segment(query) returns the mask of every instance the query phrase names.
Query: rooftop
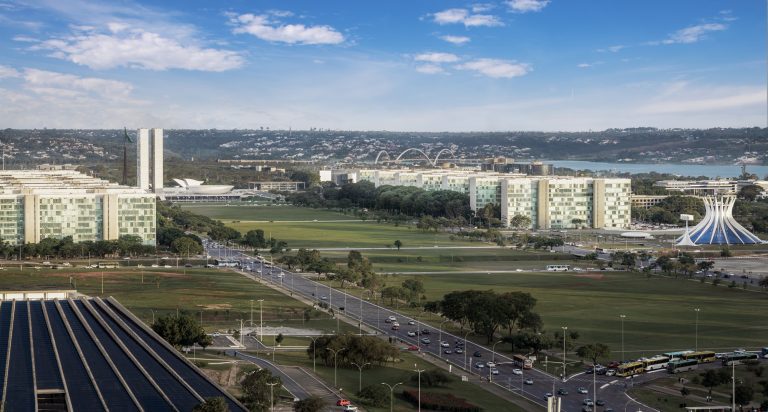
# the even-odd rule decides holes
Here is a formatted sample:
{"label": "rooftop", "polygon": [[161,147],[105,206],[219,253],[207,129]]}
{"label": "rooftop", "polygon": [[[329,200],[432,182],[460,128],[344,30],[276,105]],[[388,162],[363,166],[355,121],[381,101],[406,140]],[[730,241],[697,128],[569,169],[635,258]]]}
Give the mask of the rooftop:
{"label": "rooftop", "polygon": [[74,194],[97,193],[146,194],[146,191],[133,187],[119,185],[102,179],[97,178],[72,170],[1,170],[0,175],[0,194]]}
{"label": "rooftop", "polygon": [[191,410],[206,397],[225,397],[231,410],[245,410],[233,397],[217,386],[198,369],[111,297],[105,300],[84,297],[79,299],[29,300],[7,300],[0,302],[0,377],[3,381],[2,403],[7,410],[46,410],[50,411],[83,410],[144,410],[148,411]]}

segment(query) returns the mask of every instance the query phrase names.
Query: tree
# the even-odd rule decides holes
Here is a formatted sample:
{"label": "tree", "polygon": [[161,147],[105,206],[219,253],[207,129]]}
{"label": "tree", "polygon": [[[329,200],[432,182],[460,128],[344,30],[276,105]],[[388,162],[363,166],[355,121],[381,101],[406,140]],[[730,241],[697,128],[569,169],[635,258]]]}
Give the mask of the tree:
{"label": "tree", "polygon": [[577,355],[581,358],[587,358],[592,360],[593,365],[597,365],[597,358],[607,358],[610,354],[610,350],[608,346],[599,342],[594,344],[589,344],[581,346],[577,350]]}
{"label": "tree", "polygon": [[733,256],[731,250],[726,246],[722,248],[720,254],[721,257],[731,257]]}
{"label": "tree", "polygon": [[395,240],[393,244],[397,249],[399,252],[403,244],[399,239],[397,240]]}
{"label": "tree", "polygon": [[257,229],[255,230],[251,230],[247,232],[244,238],[243,243],[254,248],[264,248],[268,245],[262,229]]}
{"label": "tree", "polygon": [[709,260],[711,261],[702,261],[697,263],[697,269],[706,272],[710,270],[714,267],[715,264],[714,261]]}
{"label": "tree", "polygon": [[751,202],[754,202],[757,198],[763,191],[762,187],[755,185],[748,185],[741,188],[738,193],[738,198]]}
{"label": "tree", "polygon": [[327,406],[326,400],[318,396],[314,395],[307,398],[298,401],[294,403],[293,408],[295,412],[321,412],[325,410]]}
{"label": "tree", "polygon": [[174,240],[171,244],[171,249],[176,253],[182,254],[186,254],[190,256],[202,254],[204,250],[202,245],[190,237],[188,236],[183,236]]}
{"label": "tree", "polygon": [[712,388],[721,384],[722,382],[718,373],[714,370],[710,369],[705,372],[702,376],[701,384],[705,387],[707,387],[709,391],[710,397],[712,393]]}
{"label": "tree", "polygon": [[690,394],[690,390],[687,387],[683,386],[680,390],[681,395],[685,402],[686,397]]}
{"label": "tree", "polygon": [[516,229],[520,229],[529,228],[531,225],[531,221],[530,217],[523,215],[514,215],[510,220],[510,226]]}
{"label": "tree", "polygon": [[194,407],[192,411],[195,412],[229,412],[229,407],[226,401],[223,397],[211,397],[204,400],[204,401]]}
{"label": "tree", "polygon": [[407,279],[401,283],[402,289],[404,289],[408,296],[409,300],[413,301],[421,295],[425,293],[425,289],[422,281],[417,279]]}
{"label": "tree", "polygon": [[[431,369],[421,373],[420,381],[422,386],[431,387],[444,386],[449,383],[453,380],[451,376],[442,370],[438,369]],[[414,384],[418,382],[419,378],[418,374],[414,374],[411,376],[411,380]]]}
{"label": "tree", "polygon": [[272,374],[268,369],[259,369],[247,374],[240,384],[243,392],[243,400],[246,406],[251,410],[259,410],[264,411],[270,408],[270,384],[275,384],[279,388],[282,384],[281,378]]}
{"label": "tree", "polygon": [[735,389],[735,400],[736,404],[741,405],[746,405],[750,403],[754,396],[754,390],[751,386],[747,385],[738,385]]}
{"label": "tree", "polygon": [[378,384],[364,387],[362,389],[357,395],[363,399],[362,403],[370,406],[379,407],[383,407],[389,404],[390,398],[390,394],[388,389],[382,385]]}
{"label": "tree", "polygon": [[275,341],[279,347],[280,346],[284,339],[284,337],[282,333],[280,333],[276,336]]}
{"label": "tree", "polygon": [[169,343],[178,348],[185,346],[190,346],[196,343],[207,346],[210,345],[210,338],[203,329],[191,315],[187,311],[183,311],[177,315],[175,314],[170,314],[159,317],[152,325],[152,329]]}

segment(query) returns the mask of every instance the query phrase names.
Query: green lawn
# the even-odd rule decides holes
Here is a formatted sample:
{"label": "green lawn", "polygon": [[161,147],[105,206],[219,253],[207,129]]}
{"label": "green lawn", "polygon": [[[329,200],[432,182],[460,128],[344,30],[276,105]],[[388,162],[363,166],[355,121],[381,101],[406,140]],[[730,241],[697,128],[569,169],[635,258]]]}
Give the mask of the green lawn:
{"label": "green lawn", "polygon": [[216,219],[250,221],[288,221],[357,220],[356,216],[348,215],[328,210],[322,209],[301,208],[288,205],[232,205],[210,204],[182,204],[181,207],[194,213],[204,215]]}
{"label": "green lawn", "polygon": [[[421,369],[430,369],[437,368],[409,352],[403,351],[399,362],[382,366],[368,367],[362,371],[362,386],[378,385],[382,382],[393,384],[401,382],[405,385],[398,385],[395,390],[394,411],[411,411],[415,409],[413,405],[403,400],[401,394],[403,388],[416,389],[418,385],[410,381],[414,363]],[[437,388],[428,388],[422,387],[422,393],[429,392],[450,393],[458,397],[467,399],[471,403],[478,405],[486,411],[520,411],[524,410],[490,393],[481,390],[474,384],[460,381],[459,377],[454,377],[454,381],[446,386]],[[356,396],[359,383],[359,370],[354,368],[337,368],[337,383],[346,398],[352,400],[354,404],[361,404]],[[299,365],[311,371],[314,365],[304,352],[291,353],[277,353],[276,361],[282,364]],[[321,363],[317,363],[316,372],[331,388],[334,382],[334,368],[325,366]],[[380,408],[366,406],[367,410],[375,412],[384,412],[390,410],[388,406]]]}
{"label": "green lawn", "polygon": [[[700,308],[698,328],[698,347],[721,351],[732,350],[737,347],[757,348],[765,346],[768,341],[768,329],[765,325],[765,315],[768,311],[768,294],[718,287],[685,280],[654,277],[649,278],[642,274],[621,272],[601,272],[586,274],[567,273],[461,274],[422,275],[417,277],[425,283],[427,300],[439,299],[446,293],[457,290],[523,291],[531,293],[538,301],[536,309],[543,319],[545,328],[550,331],[565,326],[580,333],[579,343],[601,342],[608,344],[618,359],[621,348],[621,323],[619,315],[624,314],[624,339],[627,356],[646,356],[672,350],[693,349],[696,343],[695,308]],[[413,276],[386,276],[387,285],[396,285]],[[437,317],[425,315],[426,319],[434,324],[438,322]],[[414,309],[400,308],[416,316]],[[496,348],[507,349],[505,345],[500,345]]]}
{"label": "green lawn", "polygon": [[383,223],[355,221],[343,222],[304,221],[300,222],[264,222],[223,220],[224,223],[244,233],[250,230],[263,229],[267,235],[286,241],[291,249],[303,248],[339,248],[392,247],[393,242],[399,239],[405,247],[459,246],[466,245],[482,245],[478,242],[456,241],[451,241],[449,235],[444,233],[426,233],[413,227],[399,226]]}
{"label": "green lawn", "polygon": [[[181,310],[193,312],[198,320],[202,310],[204,328],[208,330],[239,328],[239,319],[250,320],[251,300],[263,299],[263,315],[265,326],[282,326],[305,327],[329,332],[336,329],[336,321],[324,314],[305,323],[302,314],[307,305],[272,289],[263,286],[238,274],[220,270],[194,269],[148,269],[143,270],[137,269],[126,269],[102,271],[95,269],[54,270],[8,269],[0,273],[0,289],[7,290],[50,289],[54,288],[69,289],[76,285],[77,291],[92,296],[112,296],[147,323],[151,323],[152,317]],[[255,301],[253,305],[254,321],[258,324],[259,314],[259,303]],[[104,273],[104,294],[101,293],[101,274]],[[346,325],[341,330],[357,331],[352,326]]]}

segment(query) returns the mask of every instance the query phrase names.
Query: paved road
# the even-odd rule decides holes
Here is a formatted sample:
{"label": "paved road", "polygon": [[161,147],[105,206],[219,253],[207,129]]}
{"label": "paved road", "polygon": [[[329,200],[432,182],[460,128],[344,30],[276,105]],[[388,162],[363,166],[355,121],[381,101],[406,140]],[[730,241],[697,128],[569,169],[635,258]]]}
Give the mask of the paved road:
{"label": "paved road", "polygon": [[[468,341],[465,336],[457,336],[432,327],[415,318],[410,317],[308,279],[300,275],[273,266],[268,262],[235,251],[209,245],[206,252],[214,258],[225,257],[242,261],[244,265],[250,267],[250,273],[266,282],[271,282],[317,302],[325,302],[338,313],[343,306],[346,316],[358,320],[399,342],[404,349],[411,345],[414,351],[426,352],[442,359],[453,366],[462,368],[469,373],[487,377],[497,384],[517,393],[544,407],[546,393],[556,393],[561,387],[570,393],[563,397],[563,411],[581,411],[584,398],[606,400],[606,406],[620,411],[633,402],[624,392],[634,383],[652,379],[648,374],[632,379],[625,379],[600,375],[594,377],[597,396],[593,396],[593,376],[581,374],[569,377],[564,383],[557,377],[539,370],[525,370],[522,375],[516,375],[512,359],[505,355],[496,353],[490,348]],[[499,375],[491,375],[488,366],[478,367],[477,362],[496,361]],[[392,324],[386,321],[391,315],[401,324],[399,330],[392,330]],[[587,394],[576,393],[580,386],[588,390]],[[409,332],[421,331],[421,336],[407,336]],[[549,370],[562,369],[559,364],[551,364]],[[525,379],[532,379],[533,383],[529,385],[524,384]],[[642,411],[653,411],[653,409],[643,406]],[[445,341],[448,347],[441,347],[440,341]],[[430,343],[421,342],[422,338],[428,338]]]}
{"label": "paved road", "polygon": [[281,379],[284,387],[297,399],[304,399],[310,396],[309,392],[292,378],[282,371],[278,366],[267,360],[239,352],[240,351],[234,351],[234,355],[238,358],[243,359],[257,365],[262,368],[270,370],[275,376],[279,376]]}

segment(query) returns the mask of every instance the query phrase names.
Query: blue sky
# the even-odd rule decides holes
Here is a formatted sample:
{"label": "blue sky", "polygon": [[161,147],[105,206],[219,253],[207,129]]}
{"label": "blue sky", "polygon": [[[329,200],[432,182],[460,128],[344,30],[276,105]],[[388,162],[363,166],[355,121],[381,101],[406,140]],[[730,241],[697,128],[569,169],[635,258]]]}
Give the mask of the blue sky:
{"label": "blue sky", "polygon": [[595,130],[613,127],[723,127],[766,126],[766,5],[765,1],[691,0],[660,1],[570,0],[507,0],[468,2],[442,0],[364,1],[180,1],[0,0],[0,123],[2,127],[96,128],[143,127],[188,128],[305,128],[412,131]]}

